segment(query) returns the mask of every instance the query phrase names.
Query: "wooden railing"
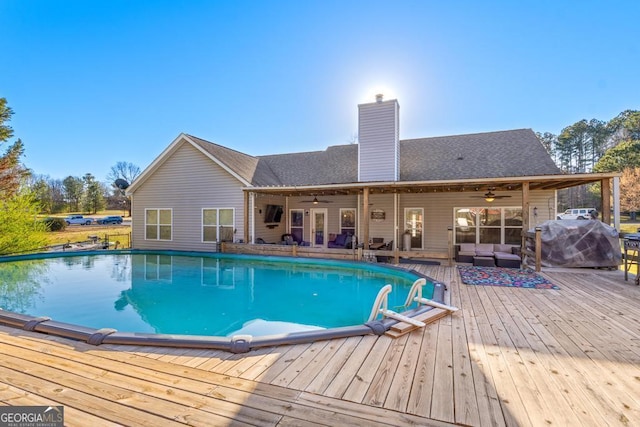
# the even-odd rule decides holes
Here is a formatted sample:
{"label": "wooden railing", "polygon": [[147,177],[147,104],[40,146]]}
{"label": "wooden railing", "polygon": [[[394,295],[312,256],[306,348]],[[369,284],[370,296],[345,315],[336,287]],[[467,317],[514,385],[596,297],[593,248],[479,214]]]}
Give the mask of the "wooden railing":
{"label": "wooden railing", "polygon": [[407,258],[417,258],[447,260],[449,255],[445,252],[439,251],[400,251],[396,248],[395,250],[374,250],[365,251],[361,248],[351,249],[316,248],[307,246],[268,244],[257,244],[235,243],[224,242],[219,245],[220,252],[240,254],[267,255],[318,258],[340,259],[358,261],[363,260],[365,252],[377,256],[386,256],[393,257],[397,265],[400,257]]}

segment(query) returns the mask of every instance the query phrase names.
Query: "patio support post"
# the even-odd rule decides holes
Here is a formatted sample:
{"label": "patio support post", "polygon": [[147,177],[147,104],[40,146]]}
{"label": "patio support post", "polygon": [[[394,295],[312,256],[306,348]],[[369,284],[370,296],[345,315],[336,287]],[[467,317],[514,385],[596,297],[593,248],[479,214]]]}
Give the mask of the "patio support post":
{"label": "patio support post", "polygon": [[399,195],[397,191],[394,194],[394,243],[393,247],[394,253],[394,263],[399,265],[399,240],[400,236],[399,231]]}
{"label": "patio support post", "polygon": [[363,240],[365,250],[369,250],[369,187],[364,187],[363,192],[363,236],[364,242]]}
{"label": "patio support post", "polygon": [[601,181],[601,220],[606,224],[611,224],[611,197],[610,178],[603,178]]}
{"label": "patio support post", "polygon": [[620,200],[620,177],[613,177],[613,198],[614,206],[613,204],[614,223],[614,227],[618,230],[620,230],[620,215],[621,211]]}
{"label": "patio support post", "polygon": [[447,227],[448,233],[448,266],[450,267],[452,266],[453,250],[453,229],[452,225]]}
{"label": "patio support post", "polygon": [[541,251],[542,247],[541,234],[542,228],[540,227],[536,227],[535,230],[535,271],[540,273],[541,269]]}
{"label": "patio support post", "polygon": [[530,207],[529,186],[529,182],[522,182],[522,226],[523,226],[521,234],[521,250],[524,251],[525,247],[527,230],[529,230],[531,226],[529,213]]}
{"label": "patio support post", "polygon": [[[243,217],[244,223],[244,241],[245,243],[249,243],[249,235],[250,231],[249,226],[249,211],[250,213],[249,206],[249,192],[245,190],[244,195],[244,213]],[[252,217],[255,223],[255,219],[253,214]]]}

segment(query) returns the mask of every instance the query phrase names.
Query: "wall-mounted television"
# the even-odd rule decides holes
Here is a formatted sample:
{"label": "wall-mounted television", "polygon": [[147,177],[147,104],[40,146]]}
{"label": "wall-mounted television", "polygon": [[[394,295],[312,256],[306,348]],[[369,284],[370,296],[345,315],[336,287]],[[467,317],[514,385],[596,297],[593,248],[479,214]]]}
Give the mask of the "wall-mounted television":
{"label": "wall-mounted television", "polygon": [[279,205],[274,205],[268,204],[270,205],[266,205],[265,212],[264,223],[279,223],[281,220],[283,212],[283,206]]}

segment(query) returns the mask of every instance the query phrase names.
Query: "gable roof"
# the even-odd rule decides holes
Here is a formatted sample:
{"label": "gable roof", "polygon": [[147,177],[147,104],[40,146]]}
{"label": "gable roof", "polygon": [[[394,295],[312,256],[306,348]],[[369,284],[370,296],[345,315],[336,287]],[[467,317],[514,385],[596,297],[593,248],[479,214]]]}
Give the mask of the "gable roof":
{"label": "gable roof", "polygon": [[[513,130],[405,140],[400,140],[400,181],[422,181],[456,179],[492,178],[555,175],[562,174],[531,129]],[[257,187],[323,185],[356,183],[358,174],[358,146],[354,144],[331,146],[323,151],[304,152],[259,156],[253,156],[186,134],[181,134],[141,175],[130,187],[127,192],[131,192],[143,182],[169,155],[178,144],[186,142],[191,144],[246,185]]]}
{"label": "gable roof", "polygon": [[404,140],[400,144],[401,181],[416,181],[533,176],[562,174],[542,144],[531,129],[512,130],[483,133]]}
{"label": "gable roof", "polygon": [[[400,181],[418,181],[551,175],[562,174],[531,129],[520,129],[504,131],[404,140],[400,140]],[[329,147],[324,151],[285,154],[259,157],[260,163],[265,162],[278,178],[281,185],[291,186],[302,185],[344,184],[357,182],[358,156],[356,144]]]}
{"label": "gable roof", "polygon": [[323,151],[308,152],[263,156],[259,157],[261,163],[265,163],[276,175],[280,181],[280,185],[294,186],[299,185],[315,185],[348,183],[357,181],[357,145],[351,143],[350,145],[332,146]]}
{"label": "gable roof", "polygon": [[260,162],[259,158],[207,141],[191,135],[187,135],[191,140],[208,153],[217,159],[225,166],[236,173],[245,180],[255,186],[261,186],[280,185],[280,181],[270,168],[268,164],[264,162]]}

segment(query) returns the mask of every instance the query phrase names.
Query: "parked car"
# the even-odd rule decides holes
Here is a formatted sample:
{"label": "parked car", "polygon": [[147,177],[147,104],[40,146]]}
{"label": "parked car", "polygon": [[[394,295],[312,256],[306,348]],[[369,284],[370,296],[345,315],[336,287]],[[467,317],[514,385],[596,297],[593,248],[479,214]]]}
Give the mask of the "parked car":
{"label": "parked car", "polygon": [[97,223],[100,224],[106,225],[107,224],[122,224],[123,220],[124,219],[120,216],[107,216],[97,220]]}
{"label": "parked car", "polygon": [[86,225],[90,225],[94,222],[92,218],[86,218],[81,215],[70,215],[65,218],[66,225],[70,225],[75,224]]}
{"label": "parked car", "polygon": [[560,220],[565,219],[577,219],[581,220],[588,219],[592,219],[597,216],[597,212],[595,208],[576,208],[572,209],[567,209],[563,214],[559,214],[556,218]]}

